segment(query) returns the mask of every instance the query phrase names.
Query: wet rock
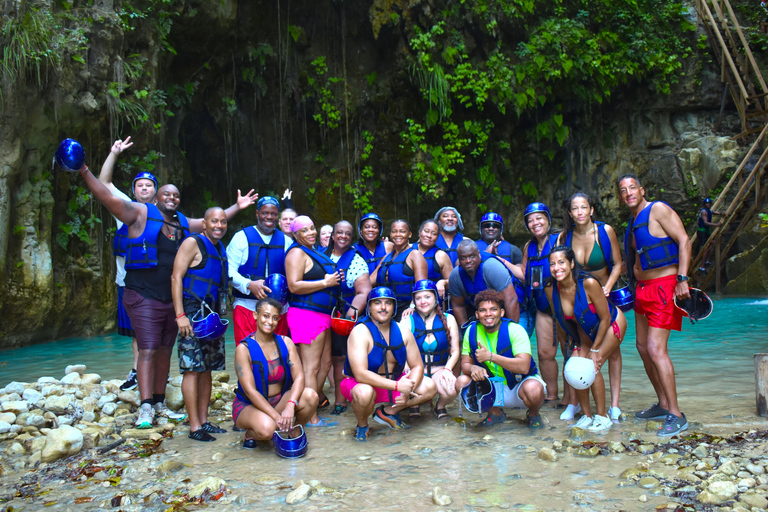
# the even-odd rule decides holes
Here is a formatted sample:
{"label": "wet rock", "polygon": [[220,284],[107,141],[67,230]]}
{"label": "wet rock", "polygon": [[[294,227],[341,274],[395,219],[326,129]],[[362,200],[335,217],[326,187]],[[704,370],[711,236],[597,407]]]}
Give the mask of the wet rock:
{"label": "wet rock", "polygon": [[29,418],[32,414],[28,412],[23,412],[17,415],[16,422],[17,425],[26,426],[27,424],[27,418]]}
{"label": "wet rock", "polygon": [[92,448],[97,447],[102,437],[102,432],[100,429],[89,427],[81,430],[83,437],[83,449],[87,450]]}
{"label": "wet rock", "polygon": [[722,473],[729,476],[734,476],[739,472],[739,468],[733,460],[728,460],[722,464],[717,470],[717,472]]}
{"label": "wet rock", "polygon": [[108,393],[98,398],[96,405],[99,409],[102,409],[106,404],[110,403],[114,403],[116,400],[116,395],[111,393]]}
{"label": "wet rock", "polygon": [[120,391],[117,395],[117,399],[127,404],[137,407],[139,407],[141,402],[140,397],[138,392],[133,390],[129,391]]}
{"label": "wet rock", "polygon": [[212,460],[217,462],[222,460],[226,458],[224,454],[219,452],[217,452],[212,456]]}
{"label": "wet rock", "polygon": [[68,375],[74,373],[80,374],[80,375],[84,373],[87,367],[83,364],[78,364],[74,365],[70,365],[66,366],[65,371],[65,375]]}
{"label": "wet rock", "polygon": [[26,426],[40,427],[45,426],[46,422],[45,418],[43,416],[36,414],[30,414],[26,419]]}
{"label": "wet rock", "polygon": [[100,374],[85,374],[81,376],[81,385],[92,385],[99,384],[102,380]]}
{"label": "wet rock", "polygon": [[13,442],[8,445],[4,450],[5,454],[11,457],[21,456],[26,454],[26,451],[22,444],[18,442]]}
{"label": "wet rock", "polygon": [[311,488],[308,484],[301,484],[299,487],[289,493],[286,497],[286,503],[290,505],[301,502],[307,499],[309,495]]}
{"label": "wet rock", "polygon": [[644,495],[640,495],[638,498],[639,501],[644,503],[648,501],[648,499],[647,495],[643,494]]}
{"label": "wet rock", "polygon": [[680,470],[675,474],[678,479],[693,483],[697,483],[701,481],[699,477],[695,475],[692,468],[688,467]]}
{"label": "wet rock", "polygon": [[639,444],[637,448],[639,452],[644,453],[644,454],[652,452],[656,450],[656,446],[652,444]]}
{"label": "wet rock", "polygon": [[87,412],[84,412],[82,417],[82,421],[87,422],[93,422],[96,420],[96,416],[94,412],[90,411],[85,411]]}
{"label": "wet rock", "polygon": [[439,506],[449,506],[452,502],[452,498],[448,495],[444,493],[440,487],[435,487],[432,492],[432,502]]}
{"label": "wet rock", "polygon": [[184,407],[184,401],[182,393],[180,388],[172,386],[166,386],[166,405],[172,410],[177,411]]}
{"label": "wet rock", "polygon": [[572,427],[569,435],[569,439],[574,440],[580,440],[586,437],[586,432],[582,429],[578,427]]}
{"label": "wet rock", "polygon": [[658,479],[650,476],[645,476],[647,477],[640,478],[638,482],[637,481],[637,486],[646,489],[653,489],[659,486],[660,483]]}
{"label": "wet rock", "polygon": [[745,508],[750,509],[750,508],[754,509],[755,508],[763,510],[764,509],[768,509],[768,499],[764,496],[760,494],[742,494],[739,498],[740,503],[744,504]]}
{"label": "wet rock", "polygon": [[46,398],[44,407],[46,410],[58,415],[65,413],[67,409],[74,405],[75,401],[75,397],[72,395],[63,395],[59,396],[53,395]]}
{"label": "wet rock", "polygon": [[24,443],[25,448],[29,454],[30,453],[41,452],[44,447],[46,442],[46,438],[41,436],[42,437],[36,437],[31,439]]}
{"label": "wet rock", "polygon": [[709,485],[706,490],[701,493],[697,496],[697,500],[705,504],[722,504],[736,497],[738,492],[735,484],[729,481],[723,481],[721,482],[715,482]]}
{"label": "wet rock", "polygon": [[83,448],[83,435],[78,429],[67,426],[62,426],[49,432],[46,437],[46,443],[42,453],[42,462],[51,462],[70,455],[78,453]]}
{"label": "wet rock", "polygon": [[211,377],[213,382],[228,383],[230,379],[230,375],[228,372],[224,371],[216,371],[212,372]]}
{"label": "wet rock", "polygon": [[179,471],[185,467],[185,465],[178,461],[172,460],[170,461],[166,461],[160,464],[157,468],[157,476],[162,478],[172,473]]}
{"label": "wet rock", "polygon": [[648,432],[656,432],[663,426],[663,422],[661,421],[648,421],[645,426],[645,430]]}
{"label": "wet rock", "polygon": [[274,475],[263,475],[256,478],[255,481],[257,484],[269,486],[272,485],[276,485],[280,484],[284,482],[284,478]]}
{"label": "wet rock", "polygon": [[117,408],[116,404],[112,402],[106,402],[101,409],[101,414],[104,415],[108,416],[112,416],[114,415]]}
{"label": "wet rock", "polygon": [[574,450],[574,455],[585,457],[595,457],[600,454],[600,450],[598,446],[593,446],[589,448],[585,447],[579,447]]}
{"label": "wet rock", "polygon": [[638,469],[634,467],[630,467],[623,471],[618,477],[623,480],[628,480],[633,479],[639,476],[642,472]]}
{"label": "wet rock", "polygon": [[23,400],[28,401],[26,402],[36,404],[40,400],[44,399],[43,394],[36,390],[31,388],[27,388],[29,389],[25,389],[22,395]]}
{"label": "wet rock", "polygon": [[214,493],[219,490],[222,485],[226,487],[226,482],[220,478],[214,477],[207,477],[201,482],[190,489],[189,496],[194,498],[198,498],[204,493],[207,488],[210,492]]}
{"label": "wet rock", "polygon": [[668,465],[672,465],[677,464],[677,463],[681,457],[682,456],[672,453],[668,453],[663,455],[659,458],[659,461],[663,463]]}
{"label": "wet rock", "polygon": [[157,434],[161,436],[161,430],[157,428],[145,429],[125,428],[119,434],[124,438],[133,438],[138,440],[142,440],[151,439],[152,434]]}
{"label": "wet rock", "polygon": [[333,494],[338,492],[338,490],[332,487],[320,484],[314,487],[314,490],[316,494],[321,496],[326,495],[333,495]]}
{"label": "wet rock", "polygon": [[133,426],[137,418],[135,414],[123,414],[115,417],[115,426],[120,427]]}
{"label": "wet rock", "polygon": [[616,453],[622,453],[627,450],[626,449],[622,443],[613,441],[608,444],[608,448],[611,452]]}
{"label": "wet rock", "polygon": [[748,463],[745,468],[749,472],[754,475],[761,475],[765,473],[765,468],[762,466],[757,464],[749,463]]}
{"label": "wet rock", "polygon": [[58,416],[56,422],[55,422],[58,426],[67,425],[71,425],[74,423],[74,419],[72,417],[68,416]]}
{"label": "wet rock", "polygon": [[538,458],[547,461],[553,462],[559,459],[558,455],[554,449],[545,447],[540,449],[538,453]]}
{"label": "wet rock", "polygon": [[15,393],[21,396],[25,390],[23,383],[14,381],[5,386],[4,390],[4,394],[8,394]]}
{"label": "wet rock", "polygon": [[744,508],[744,507],[740,505],[735,505],[731,510],[731,512],[750,512],[750,509],[748,508]]}
{"label": "wet rock", "polygon": [[28,402],[21,400],[18,401],[12,401],[2,402],[0,405],[0,409],[4,412],[11,412],[18,415],[23,412],[29,412]]}
{"label": "wet rock", "polygon": [[60,380],[61,384],[68,385],[79,386],[81,383],[81,378],[79,373],[75,372],[74,373],[70,373],[66,375]]}
{"label": "wet rock", "polygon": [[741,478],[737,483],[737,487],[742,488],[748,489],[752,488],[756,486],[756,482],[754,478],[748,477],[746,478]]}

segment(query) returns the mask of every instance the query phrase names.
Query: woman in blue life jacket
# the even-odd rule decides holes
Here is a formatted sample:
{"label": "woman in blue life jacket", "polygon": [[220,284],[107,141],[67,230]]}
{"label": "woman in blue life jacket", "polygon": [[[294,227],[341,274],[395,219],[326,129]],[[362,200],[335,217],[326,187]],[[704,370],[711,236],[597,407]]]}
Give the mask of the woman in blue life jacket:
{"label": "woman in blue life jacket", "polygon": [[418,233],[419,240],[412,245],[426,258],[428,269],[428,279],[435,284],[441,300],[445,298],[445,292],[453,266],[447,253],[436,246],[439,235],[439,224],[433,219],[428,219],[421,224]]}
{"label": "woman in blue life jacket", "polygon": [[[565,229],[558,239],[558,245],[565,245],[572,248],[576,261],[583,270],[587,271],[601,284],[604,294],[608,296],[621,275],[622,265],[621,249],[615,231],[610,225],[594,220],[594,206],[590,197],[583,190],[571,195],[568,203]],[[609,361],[609,374],[611,393],[611,405],[607,413],[612,420],[618,420],[621,414],[619,405],[622,365],[621,352],[619,348],[611,354]],[[570,403],[560,419],[572,419],[579,410],[578,404]]]}
{"label": "woman in blue life jacket", "polygon": [[412,234],[411,226],[407,221],[400,219],[392,223],[390,229],[390,240],[393,245],[393,249],[381,261],[371,275],[371,280],[373,287],[384,286],[392,290],[396,296],[397,304],[396,316],[392,320],[399,322],[411,301],[412,287],[415,282],[427,278],[428,274],[426,260],[422,254],[411,246],[409,241]]}
{"label": "woman in blue life jacket", "polygon": [[[297,347],[303,363],[306,378],[305,385],[315,391],[319,396],[326,377],[331,367],[331,349],[330,334],[331,316],[339,291],[339,284],[344,277],[343,272],[337,270],[336,264],[328,257],[312,249],[317,237],[317,232],[311,218],[302,215],[292,220],[291,227],[295,241],[286,254],[285,265],[286,277],[291,296],[287,319],[292,338]],[[314,415],[308,426],[330,426],[335,423],[328,423]]]}
{"label": "woman in blue life jacket", "polygon": [[528,296],[534,300],[536,305],[536,318],[535,327],[538,363],[541,377],[545,382],[547,394],[544,402],[552,402],[558,399],[558,364],[555,358],[557,353],[557,341],[555,337],[553,319],[551,315],[551,309],[544,292],[544,286],[546,279],[550,277],[549,260],[550,249],[556,245],[557,234],[552,232],[551,215],[549,208],[541,202],[536,202],[528,205],[524,212],[524,225],[533,237],[522,249],[523,256],[522,267],[525,273],[525,290]]}
{"label": "woman in blue life jacket", "polygon": [[[445,407],[456,398],[458,392],[455,388],[456,372],[460,358],[459,333],[458,326],[453,315],[444,313],[441,308],[436,286],[429,279],[415,282],[413,289],[413,302],[415,306],[415,313],[402,319],[400,325],[402,330],[412,331],[424,363],[424,371],[426,376],[431,378],[436,384],[439,396],[434,412],[438,419],[449,417]],[[419,406],[411,408],[411,416],[419,416]]]}
{"label": "woman in blue life jacket", "polygon": [[605,404],[605,383],[600,371],[602,366],[618,348],[626,333],[627,321],[622,311],[610,304],[605,296],[600,282],[587,272],[582,271],[575,258],[574,251],[569,247],[560,245],[553,248],[550,254],[549,262],[552,278],[546,289],[546,294],[558,323],[564,331],[573,347],[572,355],[591,359],[594,363],[596,376],[591,388],[596,407],[596,414],[593,416],[590,406],[589,389],[575,390],[583,415],[574,426],[595,431],[603,431],[611,428],[613,422],[607,416]]}
{"label": "woman in blue life jacket", "polygon": [[318,396],[315,391],[305,386],[305,379],[301,360],[292,339],[274,334],[282,312],[282,305],[273,298],[264,298],[257,302],[254,314],[257,324],[257,331],[249,335],[237,346],[235,354],[235,366],[238,378],[238,386],[232,412],[234,424],[245,431],[244,448],[254,449],[257,441],[267,441],[271,439],[275,430],[290,431],[297,425],[305,425],[315,413],[318,402]]}

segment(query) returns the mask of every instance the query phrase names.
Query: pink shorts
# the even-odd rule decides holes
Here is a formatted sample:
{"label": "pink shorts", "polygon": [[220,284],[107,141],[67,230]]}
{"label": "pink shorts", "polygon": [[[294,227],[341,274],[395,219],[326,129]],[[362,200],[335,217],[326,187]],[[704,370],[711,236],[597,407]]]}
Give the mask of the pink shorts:
{"label": "pink shorts", "polygon": [[309,344],[325,331],[329,329],[331,325],[331,315],[294,307],[288,309],[287,317],[288,327],[290,331],[292,341],[296,344]]}
{"label": "pink shorts", "polygon": [[636,288],[634,309],[636,314],[646,316],[650,327],[672,330],[681,331],[683,314],[681,310],[675,306],[674,300],[675,296],[676,275],[670,275],[646,281],[638,281]]}
{"label": "pink shorts", "polygon": [[[392,402],[401,394],[396,391],[377,388],[374,388],[376,395],[375,404],[384,403],[388,403]],[[353,388],[359,384],[353,377],[345,377],[340,384],[340,388],[343,395],[349,402],[353,402],[352,393]]]}

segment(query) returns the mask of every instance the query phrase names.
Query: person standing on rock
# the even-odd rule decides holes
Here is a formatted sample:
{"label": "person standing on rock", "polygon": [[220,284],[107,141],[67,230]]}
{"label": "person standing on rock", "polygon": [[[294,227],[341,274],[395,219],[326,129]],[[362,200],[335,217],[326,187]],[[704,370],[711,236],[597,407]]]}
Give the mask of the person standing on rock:
{"label": "person standing on rock", "polygon": [[178,344],[179,367],[183,377],[181,387],[190,425],[190,438],[197,441],[209,442],[216,440],[210,433],[226,433],[225,429],[211,423],[207,419],[212,387],[211,372],[224,370],[226,361],[224,336],[209,340],[200,340],[194,333],[191,320],[197,315],[204,319],[203,303],[212,312],[222,315],[229,281],[226,250],[220,241],[227,231],[227,221],[225,211],[218,207],[212,207],[205,212],[202,234],[191,234],[182,243],[175,258],[171,280],[173,301],[179,333]]}
{"label": "person standing on rock", "polygon": [[636,283],[634,304],[636,329],[636,344],[647,374],[658,397],[658,402],[645,410],[635,413],[635,417],[642,419],[665,419],[657,434],[660,438],[675,435],[688,428],[688,422],[678,405],[674,367],[668,353],[668,342],[671,330],[681,331],[683,313],[674,303],[674,297],[682,299],[690,296],[688,285],[688,267],[691,256],[691,244],[681,219],[670,206],[660,201],[648,202],[645,198],[645,191],[636,175],[626,174],[617,180],[620,197],[632,214],[625,236],[626,269],[631,283]]}
{"label": "person standing on rock", "polygon": [[[368,418],[372,413],[374,420],[393,429],[406,429],[411,428],[398,417],[401,410],[431,401],[437,391],[435,384],[429,377],[424,376],[424,366],[414,338],[409,330],[401,329],[397,323],[392,322],[397,304],[394,292],[386,287],[381,286],[372,289],[367,299],[368,315],[356,325],[349,336],[347,360],[344,372],[347,377],[341,382],[341,390],[347,400],[351,402],[357,422],[355,440],[366,443],[370,433]],[[402,376],[406,363],[410,371],[407,376]]]}
{"label": "person standing on rock", "polygon": [[[117,326],[118,334],[132,338],[133,358],[133,366],[126,380],[119,388],[124,391],[136,388],[138,384],[136,369],[138,365],[138,347],[136,338],[127,313],[123,305],[123,298],[125,283],[125,253],[127,248],[128,232],[128,227],[115,217],[117,228],[113,242],[113,251],[115,255],[116,269],[116,281],[118,291],[117,304]],[[122,152],[133,145],[130,136],[123,140],[115,141],[101,169],[98,179],[116,196],[126,201],[132,200],[116,187],[112,181],[114,168],[118,157]],[[148,172],[142,172],[137,174],[132,183],[132,192],[136,202],[141,203],[153,202],[157,194],[158,186],[156,177]]]}
{"label": "person standing on rock", "polygon": [[359,238],[354,247],[363,258],[368,266],[369,271],[369,275],[373,275],[379,261],[383,259],[386,254],[392,251],[393,245],[390,241],[382,240],[383,228],[383,222],[377,214],[373,213],[368,213],[363,215],[358,225],[358,232]]}
{"label": "person standing on rock", "polygon": [[[141,204],[123,200],[117,197],[84,166],[79,172],[96,199],[101,203],[118,219],[129,226],[129,239],[127,244],[125,290],[123,302],[135,332],[139,349],[139,361],[137,370],[141,403],[136,424],[137,428],[151,428],[156,414],[168,416],[170,412],[165,405],[165,392],[172,349],[178,332],[171,292],[171,276],[178,247],[188,232],[200,233],[203,229],[203,219],[188,219],[177,210],[180,200],[180,193],[174,185],[168,184],[158,189],[157,206],[153,204]],[[237,203],[225,211],[227,220],[256,201],[257,196],[252,190],[243,197],[238,189]]]}
{"label": "person standing on rock", "polygon": [[256,448],[256,442],[272,440],[274,430],[289,431],[299,424],[305,425],[316,412],[319,397],[314,390],[305,386],[305,376],[297,350],[290,338],[278,335],[274,331],[282,314],[282,305],[273,298],[262,298],[256,303],[255,312],[257,330],[242,340],[235,350],[235,366],[238,379],[238,386],[232,410],[233,420],[238,429],[245,430],[244,448],[251,449]]}
{"label": "person standing on rock", "polygon": [[[491,408],[488,415],[478,426],[488,427],[504,421],[507,417],[502,408],[527,408],[526,420],[529,428],[539,428],[543,426],[539,412],[545,397],[546,385],[539,375],[531,354],[530,340],[523,327],[504,317],[505,300],[501,293],[488,289],[479,292],[475,298],[478,320],[471,323],[464,333],[461,362],[462,375],[456,381],[457,394],[472,381],[478,382],[487,379],[499,382],[503,381],[503,386],[497,386],[496,400],[502,399],[503,406]],[[498,397],[501,389],[504,397]]]}
{"label": "person standing on rock", "polygon": [[435,245],[447,253],[453,266],[455,267],[458,259],[457,249],[459,244],[464,238],[460,231],[463,231],[464,226],[460,215],[457,209],[451,206],[440,208],[433,219],[438,222],[440,233]]}
{"label": "person standing on rock", "polygon": [[[257,224],[243,229],[234,234],[227,248],[229,275],[232,281],[234,301],[233,319],[235,340],[236,344],[257,329],[254,315],[256,302],[272,291],[264,285],[264,280],[271,274],[285,275],[285,254],[292,243],[292,239],[286,236],[277,228],[280,203],[275,197],[266,196],[259,199],[257,205]],[[281,335],[288,334],[287,320],[284,314],[275,332]]]}

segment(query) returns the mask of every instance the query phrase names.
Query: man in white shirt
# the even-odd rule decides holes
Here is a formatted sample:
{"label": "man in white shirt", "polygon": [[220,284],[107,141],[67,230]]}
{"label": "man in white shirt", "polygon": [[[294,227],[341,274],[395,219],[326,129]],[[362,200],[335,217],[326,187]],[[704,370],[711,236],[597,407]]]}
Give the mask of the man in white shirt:
{"label": "man in white shirt", "polygon": [[[278,229],[279,202],[275,197],[266,196],[258,200],[257,207],[257,225],[248,227],[235,233],[227,247],[229,274],[233,284],[234,305],[233,318],[235,339],[237,344],[251,333],[256,331],[256,323],[254,313],[257,300],[265,297],[271,290],[264,285],[265,278],[274,273],[285,275],[285,254],[293,241]],[[287,324],[284,313],[274,333],[282,335],[287,334]]]}

